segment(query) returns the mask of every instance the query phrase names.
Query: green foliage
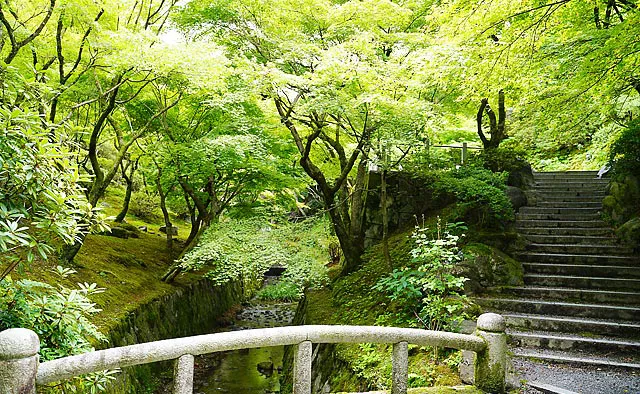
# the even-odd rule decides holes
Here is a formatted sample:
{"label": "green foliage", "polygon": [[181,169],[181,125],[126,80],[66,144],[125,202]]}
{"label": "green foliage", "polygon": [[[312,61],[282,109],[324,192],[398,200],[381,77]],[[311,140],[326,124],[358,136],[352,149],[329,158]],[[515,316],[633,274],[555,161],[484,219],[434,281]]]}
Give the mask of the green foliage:
{"label": "green foliage", "polygon": [[277,282],[277,283],[267,286],[258,291],[257,298],[264,300],[291,302],[300,300],[303,294],[300,287],[294,282],[285,279]]}
{"label": "green foliage", "polygon": [[[78,289],[70,289],[62,285],[55,287],[44,283],[24,279],[15,281],[8,277],[0,283],[0,330],[15,327],[27,328],[36,332],[40,339],[40,360],[45,361],[95,350],[92,343],[105,342],[105,337],[89,319],[100,311],[88,297],[105,291],[94,284],[78,283]],[[115,371],[104,371],[66,381],[62,385],[64,393],[94,393],[104,391],[106,383],[114,378]],[[76,271],[58,266],[56,272],[62,280]]]}
{"label": "green foliage", "polygon": [[182,260],[182,267],[187,270],[208,269],[206,276],[216,283],[224,283],[231,280],[243,280],[249,290],[260,284],[265,271],[274,264],[288,267],[283,276],[284,286],[295,285],[297,295],[307,286],[321,286],[328,280],[325,265],[328,261],[329,243],[334,242],[325,219],[310,219],[295,223],[270,220],[264,217],[254,217],[215,224],[204,234],[198,246],[186,255]]}
{"label": "green foliage", "polygon": [[463,293],[465,278],[456,275],[456,266],[462,259],[462,254],[458,247],[459,236],[452,234],[452,227],[442,228],[439,220],[435,239],[428,236],[428,229],[423,227],[417,227],[412,237],[415,241],[415,248],[411,250],[411,267],[405,267],[379,280],[373,288],[386,293],[390,300],[400,305],[405,315],[414,315],[425,328],[435,330],[449,330],[456,329],[465,316],[464,312],[466,298]]}
{"label": "green foliage", "polygon": [[433,187],[436,193],[447,193],[453,195],[459,204],[476,215],[476,219],[480,224],[492,225],[497,222],[514,220],[514,214],[512,206],[504,191],[508,174],[504,172],[495,173],[482,167],[468,165],[446,172],[438,178]]}
{"label": "green foliage", "polygon": [[631,174],[640,177],[640,120],[635,120],[628,125],[614,143],[610,150],[609,161],[614,165],[614,169],[617,173],[624,174]]}
{"label": "green foliage", "polygon": [[499,147],[494,149],[484,150],[478,156],[480,163],[486,168],[496,173],[507,172],[507,173],[519,170],[527,166],[526,155],[523,149],[508,143],[510,141],[508,140]]}
{"label": "green foliage", "polygon": [[37,114],[17,109],[11,110],[0,104],[0,257],[0,262],[11,266],[21,260],[31,263],[38,255],[44,260],[52,253],[57,242],[74,243],[78,238],[79,234],[88,232],[93,224],[98,224],[101,230],[105,229],[96,212],[88,203],[82,192],[80,183],[88,179],[80,175],[78,168],[73,161],[73,155],[61,145],[50,141],[59,135],[53,130],[45,130]]}
{"label": "green foliage", "polygon": [[153,221],[157,219],[159,215],[159,202],[156,196],[140,191],[132,194],[129,209],[130,213],[141,219]]}

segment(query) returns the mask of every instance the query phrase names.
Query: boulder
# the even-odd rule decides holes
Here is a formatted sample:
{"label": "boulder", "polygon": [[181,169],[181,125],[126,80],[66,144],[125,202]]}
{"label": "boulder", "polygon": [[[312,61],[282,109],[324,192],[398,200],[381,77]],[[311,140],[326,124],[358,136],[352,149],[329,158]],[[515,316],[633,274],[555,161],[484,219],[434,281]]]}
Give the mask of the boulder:
{"label": "boulder", "polygon": [[527,205],[527,197],[522,189],[512,186],[507,186],[505,191],[515,211],[518,211],[520,207]]}
{"label": "boulder", "polygon": [[121,227],[113,227],[108,231],[101,234],[105,235],[123,239],[127,239],[131,236],[131,232]]}
{"label": "boulder", "polygon": [[[172,226],[172,227],[170,230],[170,234],[173,235],[177,236],[178,234],[178,227],[176,226]],[[161,226],[159,229],[160,232],[166,234],[167,234],[167,227],[165,226]]]}
{"label": "boulder", "polygon": [[640,217],[635,217],[623,224],[616,230],[616,234],[621,241],[625,243],[636,247],[636,248],[640,247]]}
{"label": "boulder", "polygon": [[507,185],[523,189],[528,189],[532,187],[535,182],[532,167],[527,163],[521,166],[520,168],[510,171],[507,181]]}
{"label": "boulder", "polygon": [[635,177],[631,175],[625,176],[617,176],[612,179],[607,189],[607,195],[603,201],[603,207],[604,211],[610,218],[614,224],[621,224],[640,214],[640,181]]}
{"label": "boulder", "polygon": [[465,291],[472,294],[477,293],[481,293],[488,288],[499,286],[515,286],[523,284],[523,276],[524,274],[522,264],[501,251],[491,246],[480,243],[471,243],[462,248],[465,255],[465,260],[460,264],[461,274],[469,279],[465,284]]}
{"label": "boulder", "polygon": [[270,377],[274,372],[274,366],[273,362],[269,361],[264,361],[266,362],[261,362],[257,364],[257,370],[262,374],[268,377]]}

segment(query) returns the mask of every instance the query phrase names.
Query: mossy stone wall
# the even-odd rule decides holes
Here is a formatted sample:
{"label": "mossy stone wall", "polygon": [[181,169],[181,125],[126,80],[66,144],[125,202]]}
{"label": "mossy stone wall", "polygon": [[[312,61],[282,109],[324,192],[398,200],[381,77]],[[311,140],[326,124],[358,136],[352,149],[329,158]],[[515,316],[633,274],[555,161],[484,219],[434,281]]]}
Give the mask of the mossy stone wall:
{"label": "mossy stone wall", "polygon": [[630,175],[619,175],[613,177],[608,187],[608,192],[603,201],[604,212],[609,216],[613,223],[617,226],[640,214],[640,180],[634,176]]}
{"label": "mossy stone wall", "polygon": [[[403,229],[412,224],[416,223],[416,217],[440,209],[453,202],[452,200],[447,200],[445,195],[435,196],[430,188],[424,186],[428,180],[402,172],[389,172],[387,176],[387,204],[389,233],[393,233]],[[369,177],[368,191],[365,210],[365,246],[369,247],[381,241],[383,232],[383,221],[381,199],[380,194],[381,174],[376,172],[370,172]]]}
{"label": "mossy stone wall", "polygon": [[[107,333],[111,348],[152,341],[210,333],[217,327],[221,317],[233,306],[241,302],[243,298],[242,285],[238,282],[231,282],[217,287],[209,280],[204,279],[177,290],[173,293],[153,300],[128,314]],[[150,393],[158,386],[157,377],[161,374],[174,369],[171,361],[125,368],[107,392],[114,394],[126,394]]]}

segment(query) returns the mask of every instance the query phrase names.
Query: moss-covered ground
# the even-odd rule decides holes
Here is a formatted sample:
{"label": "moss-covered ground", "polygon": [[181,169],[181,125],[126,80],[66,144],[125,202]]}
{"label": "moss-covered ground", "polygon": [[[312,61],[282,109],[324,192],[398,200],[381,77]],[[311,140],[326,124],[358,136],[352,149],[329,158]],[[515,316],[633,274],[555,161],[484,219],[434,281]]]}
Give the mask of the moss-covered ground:
{"label": "moss-covered ground", "polygon": [[[347,276],[335,279],[330,288],[307,292],[306,324],[384,325],[420,327],[415,319],[399,319],[396,308],[384,294],[371,288],[375,283],[394,269],[409,264],[410,252],[414,247],[414,241],[411,236],[414,230],[410,227],[390,237],[389,244],[393,268],[384,262],[381,243],[370,248],[364,254],[362,267],[357,271]],[[390,388],[391,370],[391,345],[360,344],[358,345],[336,345],[335,356],[339,358],[339,364],[348,366],[348,371],[333,371],[330,384],[332,391],[359,392],[364,380],[369,389],[377,390]],[[411,387],[445,386],[456,386],[461,384],[456,366],[460,359],[459,352],[451,350],[440,350],[437,362],[432,348],[410,346],[409,375],[409,383]],[[438,220],[435,215],[420,220],[420,225],[434,229]],[[451,208],[440,212],[444,221],[450,216],[455,216],[455,211]],[[441,391],[412,391],[418,393],[437,393],[460,392],[437,388]]]}
{"label": "moss-covered ground", "polygon": [[[55,285],[62,284],[70,288],[76,288],[78,283],[95,283],[106,290],[102,293],[91,295],[92,300],[103,310],[92,318],[103,333],[108,333],[111,327],[129,312],[160,296],[167,294],[200,278],[197,274],[182,275],[172,284],[163,283],[160,278],[172,261],[166,242],[166,236],[157,230],[163,224],[159,215],[143,219],[128,214],[126,221],[131,227],[146,226],[149,232],[138,232],[139,238],[124,239],[103,235],[88,235],[71,268],[78,272],[63,280],[53,271],[58,263],[54,257],[45,262],[39,261],[26,268],[20,273],[13,274],[14,278],[22,277]],[[115,189],[109,191],[102,205],[106,216],[114,216],[120,211],[122,190]],[[180,229],[176,247],[180,248],[190,229],[190,224],[173,217]]]}

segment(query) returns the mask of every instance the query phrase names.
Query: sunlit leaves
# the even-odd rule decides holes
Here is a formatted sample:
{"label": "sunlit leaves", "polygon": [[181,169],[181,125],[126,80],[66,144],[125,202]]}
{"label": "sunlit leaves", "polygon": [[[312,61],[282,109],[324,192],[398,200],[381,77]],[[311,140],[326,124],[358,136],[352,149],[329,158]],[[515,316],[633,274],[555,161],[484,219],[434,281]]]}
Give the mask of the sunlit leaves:
{"label": "sunlit leaves", "polygon": [[79,232],[87,232],[95,216],[91,206],[87,202],[78,183],[85,179],[78,174],[77,168],[71,164],[71,154],[59,145],[48,141],[55,136],[55,132],[44,130],[39,118],[33,114],[19,110],[10,111],[5,108],[0,108],[0,201],[0,260],[6,268],[23,258],[30,263],[37,254],[44,259],[51,253],[56,242],[74,243]]}

